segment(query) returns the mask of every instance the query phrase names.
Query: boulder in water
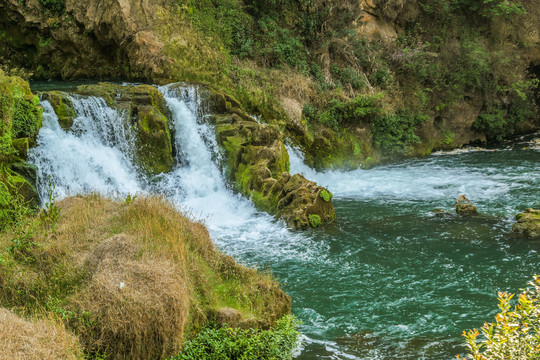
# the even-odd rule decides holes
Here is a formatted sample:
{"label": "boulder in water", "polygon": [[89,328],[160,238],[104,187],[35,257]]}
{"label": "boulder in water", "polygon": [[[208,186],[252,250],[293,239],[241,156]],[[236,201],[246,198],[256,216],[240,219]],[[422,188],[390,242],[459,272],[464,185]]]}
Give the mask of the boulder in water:
{"label": "boulder in water", "polygon": [[527,208],[524,212],[517,215],[516,218],[517,222],[513,226],[512,230],[517,233],[521,233],[530,238],[540,238],[540,210],[536,210],[531,208]]}
{"label": "boulder in water", "polygon": [[464,195],[459,196],[456,201],[454,205],[456,208],[456,213],[463,216],[471,216],[476,215],[478,214],[477,209],[477,207],[473,205],[467,197],[463,194]]}

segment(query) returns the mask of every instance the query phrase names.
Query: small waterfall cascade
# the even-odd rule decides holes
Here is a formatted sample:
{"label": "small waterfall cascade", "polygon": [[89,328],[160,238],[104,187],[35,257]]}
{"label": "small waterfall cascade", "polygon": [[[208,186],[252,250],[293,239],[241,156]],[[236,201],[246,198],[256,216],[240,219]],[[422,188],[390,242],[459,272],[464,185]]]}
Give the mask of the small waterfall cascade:
{"label": "small waterfall cascade", "polygon": [[132,160],[132,134],[125,124],[123,114],[107,106],[103,99],[93,97],[79,98],[73,97],[72,101],[75,107],[76,115],[72,129],[67,131],[61,128],[52,106],[48,101],[42,101],[43,111],[43,126],[39,134],[37,147],[31,150],[29,156],[29,161],[35,164],[38,169],[38,189],[42,199],[46,198],[49,180],[54,184],[55,195],[60,198],[72,195],[96,192],[112,196],[117,195],[125,196],[143,191],[143,187],[137,174],[137,170]]}

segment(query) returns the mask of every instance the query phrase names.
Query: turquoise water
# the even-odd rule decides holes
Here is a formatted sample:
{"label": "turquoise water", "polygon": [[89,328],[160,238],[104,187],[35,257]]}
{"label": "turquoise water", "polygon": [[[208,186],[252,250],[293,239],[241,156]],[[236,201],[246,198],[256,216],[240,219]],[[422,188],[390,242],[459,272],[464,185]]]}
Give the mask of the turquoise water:
{"label": "turquoise water", "polygon": [[[278,277],[287,284],[285,289],[293,297],[293,313],[305,322],[303,329],[310,339],[299,359],[327,358],[398,359],[450,359],[463,352],[461,334],[464,329],[481,327],[484,322],[492,320],[497,308],[497,291],[517,292],[539,271],[540,243],[526,240],[510,233],[513,215],[527,207],[540,207],[540,153],[536,150],[521,150],[522,143],[503,151],[483,152],[438,156],[370,170],[318,176],[321,183],[329,179],[327,184],[334,193],[338,222],[320,232],[312,232],[313,246],[318,248],[317,256],[294,260],[266,259]],[[451,207],[456,197],[463,192],[477,205],[483,216],[464,218],[454,215]],[[444,209],[450,213],[437,216],[433,209]]]}
{"label": "turquoise water", "polygon": [[[298,172],[326,187],[334,194],[337,221],[326,228],[304,232],[291,231],[268,215],[257,211],[250,202],[230,190],[217,163],[220,154],[213,130],[201,116],[195,88],[189,87],[181,91],[168,87],[160,87],[173,116],[178,164],[173,172],[150,179],[144,177],[133,160],[132,134],[124,114],[108,107],[102,99],[72,97],[78,116],[72,129],[66,132],[60,128],[51,106],[44,101],[44,127],[40,132],[37,148],[31,151],[30,159],[39,167],[40,191],[45,196],[49,175],[56,184],[56,194],[60,197],[96,191],[120,198],[137,193],[162,193],[179,207],[207,225],[214,241],[223,251],[252,266],[270,267],[292,299],[293,312],[302,322],[303,343],[298,359],[453,359],[457,353],[463,353],[461,334],[463,330],[479,326],[493,318],[497,308],[497,291],[517,292],[539,269],[540,243],[511,234],[512,216],[528,207],[540,208],[540,150],[532,148],[532,139],[525,139],[489,151],[443,154],[367,170],[318,173],[304,166],[300,153],[291,148],[291,172]],[[481,216],[465,218],[455,215],[451,205],[463,193],[478,206]]]}

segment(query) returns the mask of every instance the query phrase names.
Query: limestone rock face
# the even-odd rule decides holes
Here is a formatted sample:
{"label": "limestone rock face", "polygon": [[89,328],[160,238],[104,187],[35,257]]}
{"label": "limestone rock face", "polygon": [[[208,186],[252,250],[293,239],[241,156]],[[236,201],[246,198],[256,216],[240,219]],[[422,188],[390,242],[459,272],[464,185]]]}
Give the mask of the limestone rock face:
{"label": "limestone rock face", "polygon": [[516,217],[517,222],[513,226],[512,228],[514,232],[523,234],[528,237],[540,239],[540,210],[529,208],[523,213],[518,214]]}
{"label": "limestone rock face", "polygon": [[359,5],[362,10],[361,15],[358,21],[358,31],[364,36],[372,40],[392,40],[396,38],[406,24],[415,20],[419,13],[418,4],[417,0],[359,0]]}
{"label": "limestone rock face", "polygon": [[163,45],[152,30],[157,17],[157,9],[165,4],[165,0],[91,0],[87,1],[65,0],[65,13],[61,15],[53,14],[42,6],[39,0],[5,0],[0,2],[0,28],[8,32],[7,36],[15,40],[10,44],[8,58],[28,68],[36,68],[38,64],[43,64],[36,76],[60,75],[64,78],[94,78],[104,76],[126,76],[128,72],[135,77],[147,78],[151,75],[161,75],[166,61],[162,51]]}
{"label": "limestone rock face", "polygon": [[325,189],[297,174],[292,177],[289,173],[289,157],[283,142],[281,131],[273,126],[259,123],[253,118],[246,114],[235,99],[223,93],[210,88],[200,87],[199,93],[206,112],[214,114],[213,119],[216,128],[217,140],[224,150],[226,155],[229,178],[234,183],[235,189],[246,196],[250,197],[258,208],[285,220],[288,225],[296,229],[311,227],[316,227],[332,222],[335,217],[331,194]]}
{"label": "limestone rock face", "polygon": [[96,85],[85,85],[78,88],[77,93],[82,95],[103,97],[109,105],[126,112],[136,131],[137,136],[136,155],[139,164],[150,176],[171,171],[174,163],[171,135],[167,116],[169,112],[162,94],[152,85],[124,86],[107,83],[101,83]]}

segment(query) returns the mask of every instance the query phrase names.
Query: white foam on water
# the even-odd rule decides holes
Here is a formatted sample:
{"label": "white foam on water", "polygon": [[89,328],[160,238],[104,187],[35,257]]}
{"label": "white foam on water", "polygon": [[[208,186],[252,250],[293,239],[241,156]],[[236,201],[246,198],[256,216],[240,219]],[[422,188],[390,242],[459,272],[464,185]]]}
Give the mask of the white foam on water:
{"label": "white foam on water", "polygon": [[[327,187],[337,198],[353,198],[358,200],[387,199],[393,200],[416,201],[445,200],[454,199],[461,194],[466,194],[473,200],[486,200],[506,197],[511,189],[530,186],[528,183],[539,178],[540,172],[528,172],[518,173],[520,169],[514,169],[510,172],[500,168],[478,167],[461,165],[458,160],[441,159],[436,157],[425,160],[410,161],[402,164],[380,166],[369,170],[361,169],[349,171],[334,171],[318,172],[305,165],[302,153],[296,148],[288,147],[291,167],[291,173],[299,173],[323,186]],[[526,183],[521,185],[520,180]]]}

